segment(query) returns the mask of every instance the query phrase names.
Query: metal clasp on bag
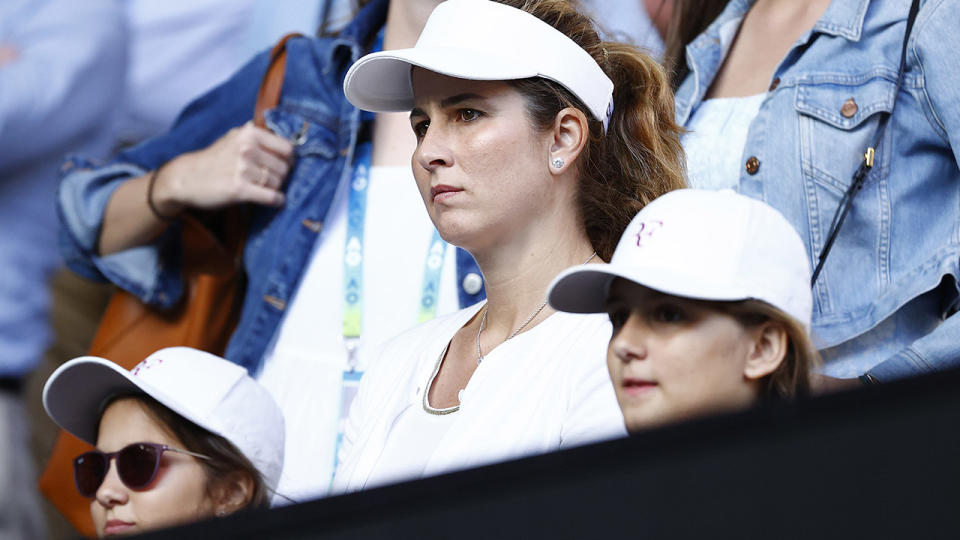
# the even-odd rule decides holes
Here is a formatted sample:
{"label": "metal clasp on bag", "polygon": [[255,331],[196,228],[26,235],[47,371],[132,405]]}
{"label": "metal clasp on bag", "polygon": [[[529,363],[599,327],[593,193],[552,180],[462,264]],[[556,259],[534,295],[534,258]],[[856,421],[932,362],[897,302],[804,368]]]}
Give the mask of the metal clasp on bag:
{"label": "metal clasp on bag", "polygon": [[868,147],[864,155],[865,164],[867,168],[872,168],[874,164],[875,153],[875,149],[872,147]]}

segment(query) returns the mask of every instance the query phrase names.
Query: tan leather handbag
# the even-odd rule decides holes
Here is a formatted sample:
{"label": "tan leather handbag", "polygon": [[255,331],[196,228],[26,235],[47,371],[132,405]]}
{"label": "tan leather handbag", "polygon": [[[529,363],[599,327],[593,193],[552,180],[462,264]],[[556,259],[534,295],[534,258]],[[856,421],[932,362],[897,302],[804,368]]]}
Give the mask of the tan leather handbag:
{"label": "tan leather handbag", "polygon": [[[90,348],[90,354],[112,360],[129,370],[155,350],[171,346],[188,346],[222,355],[236,325],[242,305],[245,280],[242,270],[241,259],[246,229],[243,210],[235,208],[215,216],[224,223],[224,238],[222,242],[194,216],[185,214],[179,219],[182,231],[184,267],[183,272],[185,291],[181,303],[171,311],[160,311],[144,304],[136,296],[119,289],[112,297],[105,311]],[[72,462],[74,457],[91,449],[90,445],[61,430],[39,482],[39,490],[68,520],[81,534],[90,537],[96,536],[90,513],[90,500],[80,496],[74,484]],[[286,55],[285,42],[298,34],[285,35],[274,47],[269,67],[260,86],[254,116],[255,124],[264,128],[264,111],[278,104],[285,72]]]}

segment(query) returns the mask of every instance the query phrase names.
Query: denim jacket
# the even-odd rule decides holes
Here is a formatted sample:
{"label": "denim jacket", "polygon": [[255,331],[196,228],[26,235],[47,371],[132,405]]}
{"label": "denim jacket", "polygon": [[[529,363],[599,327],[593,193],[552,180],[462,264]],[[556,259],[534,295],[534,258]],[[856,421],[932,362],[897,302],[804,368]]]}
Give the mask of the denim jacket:
{"label": "denim jacket", "polygon": [[[288,42],[285,78],[279,106],[266,112],[267,126],[283,138],[296,139],[306,122],[306,138],[295,147],[296,159],[285,186],[286,204],[278,209],[258,206],[253,209],[243,260],[248,281],[240,321],[229,343],[225,357],[255,372],[298,286],[339,183],[352,173],[350,165],[361,124],[360,112],[345,100],[341,86],[347,68],[362,55],[384,23],[388,0],[371,1],[338,37],[293,39]],[[173,226],[154,243],[100,258],[95,252],[105,208],[114,190],[129,178],[142,175],[181,154],[207,147],[233,127],[240,126],[252,117],[257,92],[268,63],[268,51],[258,55],[223,84],[188,105],[169,132],[149,140],[125,152],[106,165],[98,166],[74,158],[58,192],[58,210],[61,221],[60,246],[68,267],[87,278],[111,281],[152,305],[165,308],[176,305],[184,292],[180,272],[179,227]],[[462,286],[467,273],[480,273],[472,256],[458,249],[457,260],[460,306],[470,305],[483,298],[483,290],[469,294]]]}
{"label": "denim jacket", "polygon": [[[906,70],[900,93],[894,92],[910,0],[834,0],[812,30],[799,39],[777,67],[760,111],[752,122],[742,156],[739,191],[775,206],[792,222],[806,243],[813,267],[827,237],[836,208],[877,129],[880,112],[895,109],[876,153],[876,162],[858,196],[815,287],[813,330],[817,345],[827,349],[827,362],[851,360],[859,373],[868,372],[881,381],[960,364],[960,322],[957,280],[960,270],[960,67],[956,55],[960,48],[960,1],[924,0],[908,43]],[[686,48],[689,73],[675,96],[678,123],[685,124],[706,94],[752,1],[732,0],[715,22]]]}

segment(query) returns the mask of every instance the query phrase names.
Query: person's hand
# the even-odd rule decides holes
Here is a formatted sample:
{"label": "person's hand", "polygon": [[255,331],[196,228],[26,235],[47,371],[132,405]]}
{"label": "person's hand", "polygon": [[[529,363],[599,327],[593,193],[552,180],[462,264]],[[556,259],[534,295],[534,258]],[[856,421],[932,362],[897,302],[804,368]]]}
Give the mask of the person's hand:
{"label": "person's hand", "polygon": [[844,379],[831,377],[819,374],[815,374],[811,381],[813,393],[818,394],[824,394],[838,392],[862,387],[863,383],[858,378]]}
{"label": "person's hand", "polygon": [[240,203],[251,203],[270,206],[283,206],[285,199],[281,189],[291,166],[294,150],[291,142],[265,129],[259,128],[249,122],[243,126],[232,129],[207,148],[179,156],[160,169],[154,185],[153,200],[163,215],[174,215],[185,207],[215,209]]}

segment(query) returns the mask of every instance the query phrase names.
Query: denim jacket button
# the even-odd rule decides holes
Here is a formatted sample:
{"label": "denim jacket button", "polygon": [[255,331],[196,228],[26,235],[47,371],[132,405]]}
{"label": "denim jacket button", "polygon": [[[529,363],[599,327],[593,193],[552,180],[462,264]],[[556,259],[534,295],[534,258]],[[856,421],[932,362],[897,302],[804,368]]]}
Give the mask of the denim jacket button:
{"label": "denim jacket button", "polygon": [[842,115],[846,118],[851,118],[856,114],[858,110],[858,106],[853,98],[850,98],[843,104],[840,111]]}
{"label": "denim jacket button", "polygon": [[323,227],[322,222],[305,218],[301,222],[304,227],[315,233],[320,233]]}
{"label": "denim jacket button", "polygon": [[274,296],[268,295],[264,295],[264,301],[279,311],[283,311],[286,306],[286,302],[283,300]]}
{"label": "denim jacket button", "polygon": [[752,175],[756,174],[759,169],[760,165],[759,159],[755,156],[751,156],[746,162],[745,167],[748,174]]}
{"label": "denim jacket button", "polygon": [[780,82],[780,78],[778,77],[774,79],[773,80],[770,85],[768,91],[772,92],[773,91],[779,86]]}
{"label": "denim jacket button", "polygon": [[472,295],[479,293],[483,285],[483,279],[479,274],[472,272],[465,276],[462,282],[462,288],[467,294]]}

